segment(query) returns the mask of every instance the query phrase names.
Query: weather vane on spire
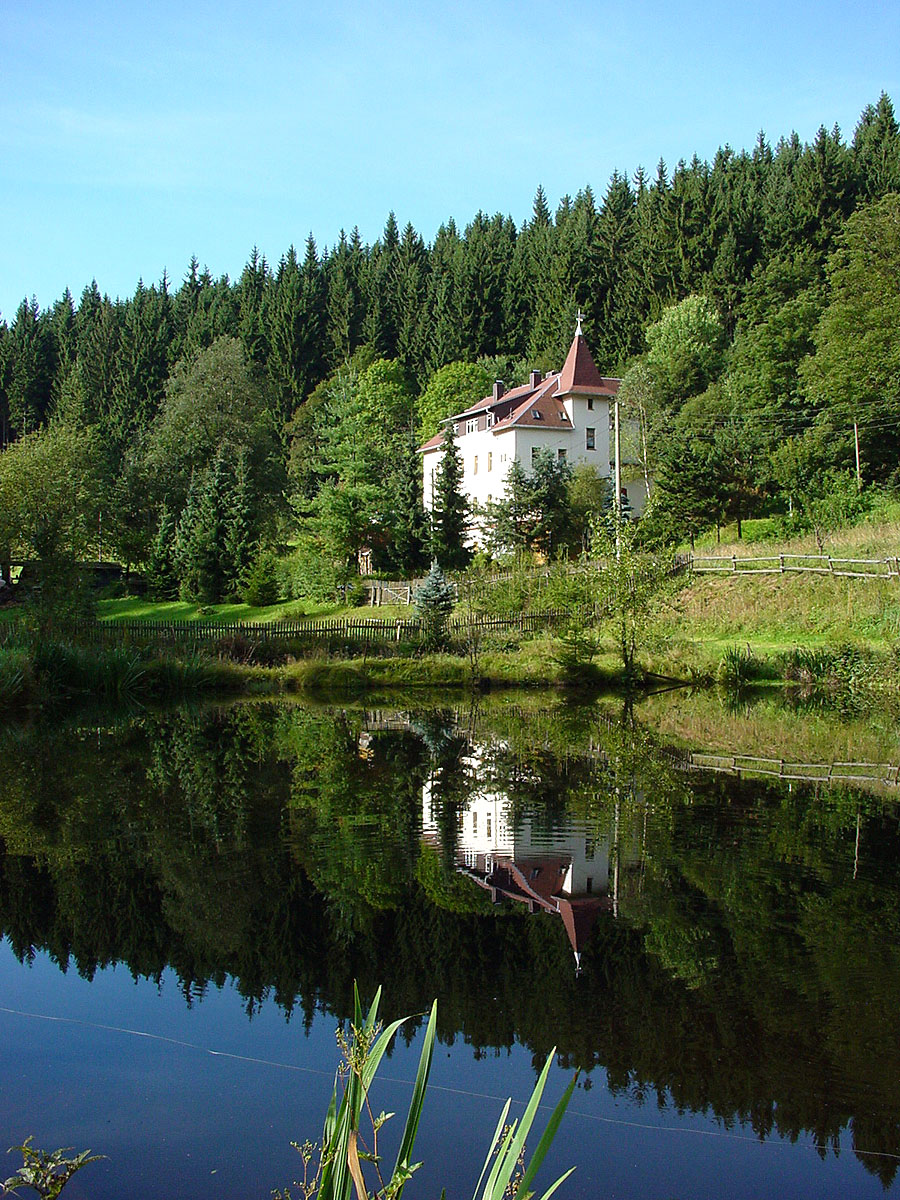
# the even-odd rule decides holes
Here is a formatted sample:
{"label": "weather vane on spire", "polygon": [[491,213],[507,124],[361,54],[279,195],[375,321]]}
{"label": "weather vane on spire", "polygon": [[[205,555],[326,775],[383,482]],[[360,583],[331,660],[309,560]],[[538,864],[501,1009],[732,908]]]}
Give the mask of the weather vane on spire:
{"label": "weather vane on spire", "polygon": [[576,314],[576,320],[577,322],[575,336],[583,336],[582,326],[582,322],[584,318],[584,315],[579,307]]}

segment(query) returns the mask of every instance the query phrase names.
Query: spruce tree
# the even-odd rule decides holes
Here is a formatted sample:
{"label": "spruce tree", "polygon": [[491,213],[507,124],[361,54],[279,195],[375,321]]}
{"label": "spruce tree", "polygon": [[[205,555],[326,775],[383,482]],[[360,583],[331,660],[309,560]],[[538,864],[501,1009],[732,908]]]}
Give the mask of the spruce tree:
{"label": "spruce tree", "polygon": [[178,574],[176,569],[175,554],[176,523],[172,514],[164,503],[159,515],[156,533],[151,543],[145,567],[149,590],[154,597],[165,600],[171,600],[177,598],[179,587]]}
{"label": "spruce tree", "polygon": [[233,476],[226,500],[224,554],[227,571],[237,588],[245,581],[258,552],[258,539],[256,535],[255,504],[254,490],[252,484],[249,451],[244,446],[238,453],[231,472]]}
{"label": "spruce tree", "polygon": [[456,442],[455,425],[451,422],[445,428],[442,457],[435,474],[431,513],[431,554],[444,570],[460,570],[465,568],[471,559],[471,550],[464,544],[470,507],[460,489],[463,472],[461,460]]}
{"label": "spruce tree", "polygon": [[12,365],[9,400],[11,425],[17,435],[36,431],[49,417],[51,405],[54,374],[54,349],[49,316],[40,312],[36,298],[21,303],[10,331]]}
{"label": "spruce tree", "polygon": [[415,612],[423,624],[423,641],[426,648],[432,650],[443,648],[447,641],[447,623],[455,602],[455,589],[446,577],[438,562],[434,560],[427,578],[422,586],[417,589],[414,595]]}
{"label": "spruce tree", "polygon": [[428,524],[422,501],[422,464],[413,437],[408,437],[390,482],[390,510],[388,516],[389,541],[383,555],[387,567],[401,579],[418,574],[427,563]]}

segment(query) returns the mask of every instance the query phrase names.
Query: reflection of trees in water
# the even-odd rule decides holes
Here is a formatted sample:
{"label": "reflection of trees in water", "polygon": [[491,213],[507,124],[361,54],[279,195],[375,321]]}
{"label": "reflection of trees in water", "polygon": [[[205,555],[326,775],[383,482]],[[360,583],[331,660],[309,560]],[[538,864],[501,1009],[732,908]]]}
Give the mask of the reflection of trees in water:
{"label": "reflection of trees in water", "polygon": [[[617,821],[620,840],[638,853],[621,889],[620,920],[600,916],[575,979],[567,938],[557,918],[485,907],[480,892],[473,903],[420,842],[421,788],[426,770],[437,783],[450,837],[472,781],[468,741],[444,718],[403,729],[368,728],[359,714],[247,706],[145,717],[98,731],[40,729],[3,741],[0,783],[0,923],[20,958],[37,946],[86,975],[115,960],[150,979],[173,967],[188,997],[231,975],[251,1008],[267,995],[310,1016],[318,1003],[348,1016],[354,977],[368,994],[382,981],[389,1010],[422,1012],[433,994],[441,996],[441,1037],[461,1036],[478,1048],[528,1044],[538,1061],[556,1043],[566,1064],[605,1068],[611,1085],[637,1099],[707,1112],[793,1137],[809,1130],[824,1151],[850,1122],[856,1147],[890,1153],[900,1150],[900,918],[898,821],[892,806],[848,789],[776,786],[680,773],[645,730],[628,721],[594,725],[566,759],[546,748],[529,759],[525,738],[506,729],[481,747],[491,787],[508,788],[513,810],[553,829],[576,818],[584,831],[607,835]],[[865,1156],[866,1166],[892,1178],[893,1161]]]}

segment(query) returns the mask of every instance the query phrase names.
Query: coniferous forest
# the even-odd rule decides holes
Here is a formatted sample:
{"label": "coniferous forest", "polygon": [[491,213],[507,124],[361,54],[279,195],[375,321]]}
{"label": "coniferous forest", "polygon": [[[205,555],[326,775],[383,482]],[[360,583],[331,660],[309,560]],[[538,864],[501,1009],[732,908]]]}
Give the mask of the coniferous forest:
{"label": "coniferous forest", "polygon": [[[600,196],[589,186],[552,209],[538,186],[530,219],[519,227],[510,217],[477,213],[463,229],[448,220],[430,243],[391,213],[377,242],[364,245],[357,229],[320,248],[312,235],[272,265],[254,248],[239,278],[214,277],[193,258],[179,284],[165,277],[114,301],[98,281],[54,301],[24,299],[0,339],[0,558],[103,557],[142,567],[156,594],[214,600],[235,592],[263,596],[274,587],[275,557],[293,547],[294,575],[276,585],[296,595],[328,592],[368,546],[380,571],[405,576],[421,570],[433,553],[429,523],[421,508],[419,443],[437,431],[440,419],[485,394],[494,378],[521,382],[530,368],[559,368],[581,309],[587,339],[601,373],[623,376],[621,400],[641,424],[643,468],[656,480],[646,536],[692,533],[761,512],[790,512],[796,522],[824,497],[840,510],[859,502],[859,487],[894,487],[900,476],[900,133],[891,101],[885,94],[864,110],[850,140],[823,126],[809,145],[794,134],[738,152],[724,145],[710,163],[694,158],[612,177]],[[591,494],[584,481],[571,479],[570,493]]]}

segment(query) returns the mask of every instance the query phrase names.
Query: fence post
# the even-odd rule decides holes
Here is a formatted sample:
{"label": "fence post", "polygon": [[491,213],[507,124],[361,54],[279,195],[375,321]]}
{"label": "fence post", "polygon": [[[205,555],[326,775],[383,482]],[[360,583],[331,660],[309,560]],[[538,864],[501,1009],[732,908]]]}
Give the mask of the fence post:
{"label": "fence post", "polygon": [[732,564],[733,572],[737,573],[736,555],[732,553]]}
{"label": "fence post", "polygon": [[779,555],[780,567],[780,572],[784,574],[784,557],[783,553]]}

